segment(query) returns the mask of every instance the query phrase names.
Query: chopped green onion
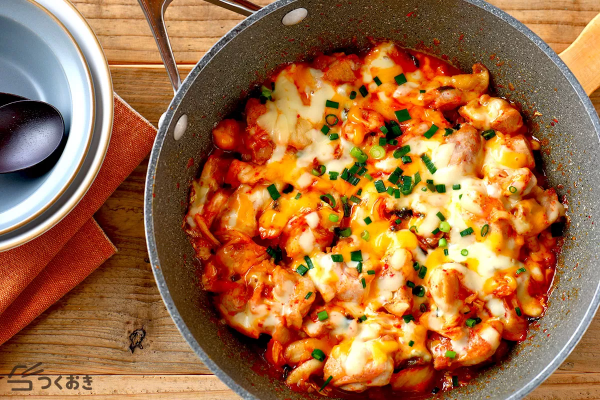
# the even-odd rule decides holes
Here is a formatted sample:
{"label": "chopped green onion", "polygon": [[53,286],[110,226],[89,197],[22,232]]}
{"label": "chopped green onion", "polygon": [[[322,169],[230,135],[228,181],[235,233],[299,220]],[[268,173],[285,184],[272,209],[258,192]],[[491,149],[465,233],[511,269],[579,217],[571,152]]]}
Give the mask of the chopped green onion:
{"label": "chopped green onion", "polygon": [[470,227],[460,232],[460,236],[463,237],[473,234],[474,231],[473,228]]}
{"label": "chopped green onion", "polygon": [[344,237],[348,237],[352,234],[351,229],[352,228],[347,228],[339,231],[339,236]]}
{"label": "chopped green onion", "polygon": [[395,111],[396,119],[397,117],[398,122],[403,122],[411,119],[412,118],[409,113],[407,109],[402,109],[404,110],[399,110]]}
{"label": "chopped green onion", "polygon": [[361,149],[357,147],[353,147],[350,151],[350,155],[356,159],[360,162],[365,162],[368,158],[368,157]]}
{"label": "chopped green onion", "polygon": [[516,313],[518,316],[522,316],[522,313],[520,307],[516,307],[515,309]]}
{"label": "chopped green onion", "polygon": [[389,125],[393,131],[389,134],[392,135],[393,137],[397,137],[402,135],[402,131],[399,125],[394,121],[389,121]]}
{"label": "chopped green onion", "polygon": [[439,184],[435,185],[435,186],[438,193],[445,193],[446,191],[446,185],[444,184]]}
{"label": "chopped green onion", "polygon": [[356,173],[360,176],[363,176],[367,171],[368,170],[364,167],[360,167],[362,168]]}
{"label": "chopped green onion", "polygon": [[431,174],[434,174],[437,170],[437,169],[427,154],[423,154],[422,156],[421,154],[421,158],[427,168]]}
{"label": "chopped green onion", "polygon": [[366,217],[365,219],[364,217],[364,221],[366,225],[368,225],[372,223],[372,219],[370,217]]}
{"label": "chopped green onion", "polygon": [[452,359],[454,359],[455,358],[457,353],[455,351],[447,350],[445,354],[446,357]]}
{"label": "chopped green onion", "polygon": [[378,85],[376,86],[381,86],[382,84],[382,83],[379,77],[378,78],[377,76],[373,78],[374,82]]}
{"label": "chopped green onion", "polygon": [[313,292],[311,291],[310,291],[306,294],[305,299],[306,300],[307,300],[312,296]]}
{"label": "chopped green onion", "polygon": [[339,108],[339,104],[340,103],[329,100],[326,100],[326,107],[337,109]]}
{"label": "chopped green onion", "polygon": [[434,135],[439,129],[439,127],[434,124],[432,124],[432,125],[424,134],[424,136],[428,139],[429,139],[434,136]]}
{"label": "chopped green onion", "polygon": [[396,146],[398,144],[398,140],[394,139],[390,139],[392,140],[387,140],[387,142],[389,145]]}
{"label": "chopped green onion", "polygon": [[276,200],[281,197],[281,195],[274,184],[271,184],[271,185],[267,187],[267,191],[268,191],[270,195],[273,200]]}
{"label": "chopped green onion", "polygon": [[[379,129],[382,133],[387,134],[389,133],[388,128],[384,125],[379,128]],[[380,144],[383,145],[386,143],[382,144],[381,143],[381,139],[386,139],[384,138],[380,138]]]}
{"label": "chopped green onion", "polygon": [[331,206],[333,209],[336,205],[336,202],[334,198],[331,194],[325,194],[320,196],[320,199]]}
{"label": "chopped green onion", "polygon": [[470,318],[466,320],[466,325],[471,328],[472,328],[483,320],[479,319],[481,318]]}
{"label": "chopped green onion", "polygon": [[334,223],[339,221],[339,216],[336,214],[330,214],[329,216],[329,220]]}
{"label": "chopped green onion", "polygon": [[436,216],[442,221],[445,221],[446,220],[444,216],[441,212],[437,212]]}
{"label": "chopped green onion", "polygon": [[396,225],[397,224],[400,224],[402,221],[403,220],[399,218],[395,220]]}
{"label": "chopped green onion", "polygon": [[305,265],[301,264],[296,270],[296,272],[302,276],[304,276],[309,269]]}
{"label": "chopped green onion", "polygon": [[387,141],[385,137],[380,137],[379,140],[379,146],[385,146],[387,143]]}
{"label": "chopped green onion", "polygon": [[438,243],[439,248],[440,247],[444,247],[447,246],[448,242],[447,244],[447,239],[443,238],[441,238]]}
{"label": "chopped green onion", "polygon": [[489,140],[496,136],[496,132],[495,131],[490,129],[483,132],[482,135],[485,140]]}
{"label": "chopped green onion", "polygon": [[311,355],[315,359],[322,362],[325,358],[325,353],[319,349],[314,349]]}
{"label": "chopped green onion", "polygon": [[413,264],[413,268],[415,271],[419,271],[420,267],[419,263],[415,261]]}
{"label": "chopped green onion", "polygon": [[369,241],[370,239],[370,233],[366,230],[364,230],[361,234],[361,238],[366,241]]}
{"label": "chopped green onion", "polygon": [[343,255],[337,254],[332,254],[331,257],[333,262],[343,262]]}
{"label": "chopped green onion", "polygon": [[450,232],[450,228],[451,229],[449,222],[448,224],[448,221],[443,221],[442,223],[441,221],[439,228],[442,232],[446,233]]}
{"label": "chopped green onion", "polygon": [[526,268],[522,267],[518,269],[515,273],[517,276],[521,274],[522,273],[526,272]]}
{"label": "chopped green onion", "polygon": [[388,181],[392,183],[393,184],[397,184],[399,179],[403,172],[403,170],[398,167],[397,167],[388,178]]}
{"label": "chopped green onion", "polygon": [[401,198],[400,197],[400,189],[395,189],[394,192],[394,197],[397,199]]}
{"label": "chopped green onion", "polygon": [[273,258],[275,263],[277,264],[282,258],[282,252],[278,245],[274,248],[273,248],[270,246],[269,246],[266,251],[269,255],[269,256]]}
{"label": "chopped green onion", "polygon": [[452,187],[453,190],[459,190],[461,189],[461,185],[459,184],[454,184]]}
{"label": "chopped green onion", "polygon": [[368,270],[367,273],[369,275],[375,275],[376,272],[373,270]]}
{"label": "chopped green onion", "polygon": [[322,129],[321,127],[321,132],[326,135],[329,133],[330,129],[330,127],[326,125],[323,125]]}
{"label": "chopped green onion", "polygon": [[272,91],[266,87],[264,86],[262,86],[261,89],[261,95],[267,99],[272,100]]}
{"label": "chopped green onion", "polygon": [[407,80],[404,74],[402,73],[394,77],[395,80],[398,85],[401,85],[407,82]]}
{"label": "chopped green onion", "polygon": [[407,286],[412,289],[413,288],[415,287],[415,284],[411,281],[407,281]]}
{"label": "chopped green onion", "polygon": [[296,200],[300,199],[302,197],[302,193],[299,192],[295,197]]}
{"label": "chopped green onion", "polygon": [[444,128],[445,130],[445,132],[443,136],[448,136],[452,134],[454,132],[453,129],[449,128]]}
{"label": "chopped green onion", "polygon": [[323,391],[328,384],[330,383],[333,378],[332,376],[329,376],[325,382],[319,390],[319,392]]}
{"label": "chopped green onion", "polygon": [[367,96],[369,93],[365,86],[363,84],[359,89],[359,91],[363,97],[367,97]]}
{"label": "chopped green onion", "polygon": [[363,288],[366,288],[366,282],[365,278],[361,278],[361,281],[360,279]]}
{"label": "chopped green onion", "polygon": [[382,180],[378,180],[374,182],[375,187],[378,193],[382,193],[386,191],[386,188],[384,183]]}
{"label": "chopped green onion", "polygon": [[449,252],[447,248],[445,249],[444,250],[444,255],[447,256],[449,255]]}
{"label": "chopped green onion", "polygon": [[304,259],[309,269],[313,269],[314,267],[314,265],[312,261],[309,256],[304,256]]}
{"label": "chopped green onion", "polygon": [[415,186],[422,181],[421,180],[420,172],[417,172],[414,176],[414,184]]}
{"label": "chopped green onion", "polygon": [[318,312],[317,316],[319,321],[324,321],[328,319],[329,317],[329,316],[326,310],[324,310],[319,312]]}
{"label": "chopped green onion", "polygon": [[310,172],[314,175],[317,176],[322,176],[326,171],[326,167],[323,165],[319,165],[317,168],[319,169],[314,169]]}
{"label": "chopped green onion", "polygon": [[427,187],[423,187],[420,189],[424,192],[428,191],[427,190]]}
{"label": "chopped green onion", "polygon": [[367,319],[366,315],[362,315],[362,316],[358,318],[358,320],[359,322],[363,322],[367,320]]}
{"label": "chopped green onion", "polygon": [[382,146],[376,145],[374,146],[372,146],[369,152],[369,153],[375,160],[381,159],[385,156],[386,152],[384,148]]}
{"label": "chopped green onion", "polygon": [[362,262],[360,262],[358,263],[356,268],[358,273],[362,273],[362,269],[363,265]]}
{"label": "chopped green onion", "polygon": [[361,250],[359,250],[351,252],[351,261],[355,261],[362,262],[363,260],[362,254]]}
{"label": "chopped green onion", "polygon": [[348,181],[351,185],[355,186],[359,183],[360,179],[360,178],[353,176],[348,179]]}
{"label": "chopped green onion", "polygon": [[350,198],[350,202],[351,201],[357,204],[360,204],[362,200],[356,196],[354,195],[353,194]]}
{"label": "chopped green onion", "polygon": [[482,237],[484,237],[488,234],[489,230],[489,226],[490,225],[486,224],[481,228],[481,232],[480,232]]}
{"label": "chopped green onion", "polygon": [[440,230],[439,228],[435,228],[432,232],[433,235],[437,235],[440,231]]}
{"label": "chopped green onion", "polygon": [[332,133],[334,134],[330,134],[329,137],[330,140],[335,140],[339,139],[339,135],[336,133]]}
{"label": "chopped green onion", "polygon": [[357,94],[357,92],[355,91],[351,91],[349,98],[352,100],[354,100],[356,98]]}
{"label": "chopped green onion", "polygon": [[332,180],[337,180],[339,175],[339,172],[331,171],[329,173],[329,179]]}
{"label": "chopped green onion", "polygon": [[467,257],[469,253],[467,249],[462,249],[461,251],[461,255],[466,257],[466,255]]}
{"label": "chopped green onion", "polygon": [[426,275],[427,271],[427,267],[423,266],[421,266],[418,273],[418,277],[421,279],[424,279]]}
{"label": "chopped green onion", "polygon": [[401,160],[402,160],[403,164],[408,164],[412,162],[412,158],[409,156],[403,156]]}
{"label": "chopped green onion", "polygon": [[328,114],[325,118],[326,123],[330,126],[334,126],[339,122],[339,118],[336,115],[332,114]]}
{"label": "chopped green onion", "polygon": [[404,322],[408,324],[409,322],[410,324],[410,322],[415,320],[413,316],[411,315],[405,315],[401,318],[403,318]]}
{"label": "chopped green onion", "polygon": [[421,89],[419,92],[422,93],[426,93],[426,90]]}
{"label": "chopped green onion", "polygon": [[411,339],[408,343],[409,348],[410,347],[414,347],[413,346],[415,342],[412,340]]}
{"label": "chopped green onion", "polygon": [[391,196],[393,196],[394,192],[394,188],[392,186],[388,186],[386,190],[387,193]]}
{"label": "chopped green onion", "polygon": [[365,179],[366,178],[371,181],[373,180],[373,178],[370,174],[366,173],[365,175]]}
{"label": "chopped green onion", "polygon": [[423,286],[419,285],[417,286],[415,286],[412,291],[412,294],[417,296],[418,297],[424,297],[425,293],[425,289]]}
{"label": "chopped green onion", "polygon": [[453,387],[458,387],[459,385],[458,376],[452,376],[452,381]]}
{"label": "chopped green onion", "polygon": [[509,188],[508,188],[511,194],[512,192],[513,194],[517,192],[517,188],[513,186],[509,186]]}
{"label": "chopped green onion", "polygon": [[409,195],[412,191],[412,177],[410,176],[402,176],[403,184],[401,188],[402,194],[407,195]]}

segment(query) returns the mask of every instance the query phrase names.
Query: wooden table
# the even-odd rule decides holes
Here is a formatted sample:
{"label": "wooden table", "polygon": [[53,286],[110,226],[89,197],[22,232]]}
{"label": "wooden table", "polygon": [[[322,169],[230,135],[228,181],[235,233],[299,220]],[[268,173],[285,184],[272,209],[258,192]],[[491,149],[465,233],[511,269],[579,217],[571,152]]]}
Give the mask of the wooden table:
{"label": "wooden table", "polygon": [[[55,379],[62,375],[63,390],[54,387],[42,391],[37,381],[32,393],[35,399],[64,397],[68,395],[86,394],[95,399],[139,398],[144,399],[239,399],[197,359],[180,335],[167,312],[154,282],[146,250],[143,222],[143,192],[147,163],[143,162],[96,214],[97,220],[119,250],[117,254],[29,326],[0,348],[0,374],[9,374],[15,365],[42,362],[46,373]],[[172,92],[153,39],[136,0],[71,0],[88,20],[101,40],[110,64],[116,92],[155,125],[170,101]],[[167,18],[175,54],[184,75],[216,40],[240,21],[240,16],[198,0],[175,0],[168,11]],[[529,26],[557,52],[564,50],[600,10],[600,0],[493,0],[492,2]],[[600,318],[596,318],[576,349],[559,369],[528,398],[533,399],[600,399]],[[65,385],[69,374],[79,375],[81,385],[82,375],[91,374],[93,390],[67,389]],[[0,376],[0,396],[26,392],[11,392],[5,377]],[[143,330],[145,337],[138,348],[132,347],[132,340]],[[600,90],[592,96],[596,109],[600,111]],[[260,0],[258,4],[265,5],[270,0]]]}

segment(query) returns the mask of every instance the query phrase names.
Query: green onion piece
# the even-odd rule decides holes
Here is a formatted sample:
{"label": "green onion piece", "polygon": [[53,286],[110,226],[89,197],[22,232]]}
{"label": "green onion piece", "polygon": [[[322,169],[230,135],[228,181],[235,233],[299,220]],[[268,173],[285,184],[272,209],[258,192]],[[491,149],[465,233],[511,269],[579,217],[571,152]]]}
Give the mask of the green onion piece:
{"label": "green onion piece", "polygon": [[331,257],[333,262],[343,262],[343,255],[337,254],[332,254]]}
{"label": "green onion piece", "polygon": [[376,272],[373,270],[368,270],[367,273],[369,275],[375,275]]}
{"label": "green onion piece", "polygon": [[414,176],[414,184],[415,186],[422,181],[421,180],[420,172],[417,172]]}
{"label": "green onion piece", "polygon": [[467,257],[469,253],[467,249],[462,249],[461,251],[461,255],[466,257],[466,255]]}
{"label": "green onion piece", "polygon": [[300,199],[302,196],[302,195],[299,191],[295,197],[296,200]]}
{"label": "green onion piece", "polygon": [[403,164],[408,164],[412,162],[412,158],[409,156],[403,156],[401,160],[402,160]]}
{"label": "green onion piece", "polygon": [[446,220],[444,216],[441,212],[437,212],[436,216],[442,221],[445,221]]}
{"label": "green onion piece", "polygon": [[489,230],[489,226],[490,225],[486,224],[481,228],[481,232],[480,233],[482,237],[484,237],[488,234]]}
{"label": "green onion piece", "polygon": [[412,226],[410,226],[409,230],[414,232],[417,233],[418,233],[418,230],[416,226],[414,225]]}
{"label": "green onion piece", "polygon": [[397,117],[398,122],[403,122],[411,119],[412,118],[409,113],[407,109],[402,109],[404,110],[399,110],[395,111],[396,119]]}
{"label": "green onion piece", "polygon": [[339,216],[336,214],[330,214],[329,216],[329,220],[334,223],[339,221]]}
{"label": "green onion piece", "polygon": [[362,262],[360,262],[358,263],[356,268],[358,273],[362,273],[362,270],[363,266]]}
{"label": "green onion piece", "polygon": [[395,189],[394,192],[394,197],[397,199],[401,198],[400,197],[400,189]]}
{"label": "green onion piece", "polygon": [[326,135],[329,133],[330,129],[330,127],[326,125],[323,125],[322,129],[321,127],[321,132]]}
{"label": "green onion piece", "polygon": [[[386,134],[390,133],[389,132],[388,128],[384,125],[379,128],[379,129],[382,133]],[[380,138],[380,145],[381,143],[381,139],[383,138]],[[386,143],[382,144],[383,145]],[[385,139],[384,137],[383,139]]]}
{"label": "green onion piece", "polygon": [[369,241],[370,239],[370,233],[366,230],[364,230],[361,234],[361,238],[366,241]]}
{"label": "green onion piece", "polygon": [[403,172],[403,170],[398,167],[397,167],[388,178],[388,181],[392,183],[393,184],[397,184],[399,179]]}
{"label": "green onion piece", "polygon": [[359,196],[362,194],[362,188],[360,188],[357,192],[356,194]]}
{"label": "green onion piece", "polygon": [[417,286],[415,286],[412,291],[412,294],[417,296],[418,297],[424,297],[425,293],[425,289],[423,286],[419,285]]}
{"label": "green onion piece", "polygon": [[443,221],[442,223],[441,221],[439,228],[442,232],[446,233],[450,232],[450,228],[451,229],[449,222],[448,224],[448,221]]}
{"label": "green onion piece", "polygon": [[379,146],[385,146],[387,143],[387,141],[385,137],[380,137],[379,140]]}
{"label": "green onion piece", "polygon": [[339,108],[339,104],[340,103],[329,100],[326,100],[326,107],[337,109]]}
{"label": "green onion piece", "polygon": [[419,92],[422,93],[426,93],[426,90],[421,89]]}
{"label": "green onion piece", "polygon": [[352,185],[355,186],[359,183],[360,179],[360,178],[353,176],[354,177],[349,177],[351,178],[347,181]]}
{"label": "green onion piece", "polygon": [[333,209],[336,205],[336,202],[334,198],[331,194],[320,195],[320,199],[331,206]]}
{"label": "green onion piece", "polygon": [[454,184],[452,187],[453,190],[459,190],[461,189],[461,185],[459,184]]}
{"label": "green onion piece", "polygon": [[496,132],[495,131],[490,129],[483,132],[482,135],[483,136],[485,140],[489,140],[496,136]]}
{"label": "green onion piece", "polygon": [[323,165],[319,165],[317,168],[319,169],[314,169],[310,172],[314,175],[317,176],[322,176],[326,171],[326,167]]}
{"label": "green onion piece", "polygon": [[516,307],[515,309],[516,313],[518,316],[522,316],[522,313],[520,307]]}
{"label": "green onion piece", "polygon": [[363,97],[367,97],[367,96],[369,93],[365,86],[363,84],[359,89],[359,91]]}
{"label": "green onion piece", "polygon": [[457,353],[455,351],[447,350],[445,354],[446,357],[452,359],[454,359],[455,358]]}
{"label": "green onion piece", "polygon": [[414,347],[413,346],[415,342],[412,340],[411,339],[408,343],[409,348],[410,347]]}
{"label": "green onion piece", "polygon": [[358,318],[358,320],[359,322],[363,322],[367,320],[367,319],[366,315],[362,315],[362,316]]}
{"label": "green onion piece", "polygon": [[402,194],[407,195],[409,195],[412,191],[412,177],[410,176],[402,176],[403,184],[401,188]]}
{"label": "green onion piece", "polygon": [[427,271],[427,267],[423,266],[421,266],[418,273],[418,277],[421,279],[424,279],[426,275]]}
{"label": "green onion piece", "polygon": [[459,200],[462,199],[463,194],[460,194],[459,196]]}
{"label": "green onion piece", "polygon": [[384,148],[382,146],[376,145],[374,146],[372,146],[369,152],[369,153],[375,160],[381,159],[385,156],[386,152]]}
{"label": "green onion piece", "polygon": [[339,236],[344,237],[348,237],[352,234],[351,229],[352,228],[347,228],[339,231]]}
{"label": "green onion piece", "polygon": [[374,182],[375,187],[378,193],[382,193],[386,191],[386,188],[384,183],[382,180],[378,180]]}
{"label": "green onion piece", "polygon": [[444,255],[447,256],[449,255],[449,252],[447,248],[445,249],[444,250]]}
{"label": "green onion piece", "polygon": [[378,85],[376,86],[381,86],[382,84],[382,82],[379,77],[378,78],[377,76],[373,78],[374,82]]}
{"label": "green onion piece", "polygon": [[443,136],[447,136],[451,135],[454,131],[453,129],[449,128],[445,128],[445,132]]}
{"label": "green onion piece", "polygon": [[296,270],[296,272],[302,276],[304,276],[309,269],[305,265],[301,264]]}
{"label": "green onion piece", "polygon": [[407,80],[404,74],[403,73],[394,77],[395,80],[398,85],[401,85],[407,82]]}
{"label": "green onion piece", "polygon": [[329,318],[328,314],[326,310],[324,310],[319,312],[318,312],[317,316],[319,321],[324,321],[328,319]]}
{"label": "green onion piece", "polygon": [[512,192],[513,194],[517,192],[517,188],[513,186],[509,186],[509,188],[508,188],[511,194]]}
{"label": "green onion piece", "polygon": [[386,190],[387,194],[390,194],[388,195],[393,196],[394,192],[394,188],[392,186],[388,186]]}
{"label": "green onion piece", "polygon": [[438,193],[445,193],[446,191],[446,185],[444,184],[439,184],[435,185],[435,186]]}
{"label": "green onion piece", "polygon": [[314,349],[311,355],[315,359],[322,362],[325,358],[325,353],[319,349]]}
{"label": "green onion piece", "polygon": [[277,264],[280,260],[281,262],[282,254],[281,250],[278,245],[274,248],[273,248],[270,246],[269,246],[266,251],[269,255],[269,256],[273,258],[275,263]]}
{"label": "green onion piece", "polygon": [[400,224],[402,221],[403,220],[399,218],[395,220],[396,225],[397,224]]}
{"label": "green onion piece", "polygon": [[329,135],[329,139],[331,140],[335,140],[339,139],[339,135],[336,133]]}
{"label": "green onion piece", "polygon": [[364,167],[360,167],[362,168],[356,173],[360,176],[363,176],[367,171],[368,170]]}
{"label": "green onion piece", "polygon": [[267,99],[272,100],[272,91],[266,87],[264,86],[262,86],[261,89],[261,95]]}
{"label": "green onion piece", "polygon": [[372,219],[370,217],[366,217],[364,220],[365,224],[368,225],[372,223]]}
{"label": "green onion piece", "polygon": [[357,94],[357,92],[355,91],[351,91],[349,98],[352,100],[354,100],[356,98]]}
{"label": "green onion piece", "polygon": [[363,288],[366,288],[366,282],[365,278],[361,278],[361,283]]}
{"label": "green onion piece", "polygon": [[365,179],[366,178],[371,181],[373,180],[373,178],[370,174],[366,173],[365,175]]}
{"label": "green onion piece", "polygon": [[432,125],[424,134],[424,136],[428,139],[429,139],[434,136],[434,135],[439,129],[439,127],[434,124],[432,124]]}
{"label": "green onion piece", "polygon": [[311,291],[307,293],[305,297],[305,300],[307,300],[312,296],[313,292]]}
{"label": "green onion piece", "polygon": [[403,318],[404,322],[408,324],[409,322],[410,324],[410,322],[415,320],[413,316],[411,315],[405,315],[401,318]]}
{"label": "green onion piece", "polygon": [[517,276],[521,274],[522,273],[526,272],[526,268],[522,267],[518,269],[515,273]]}
{"label": "green onion piece", "polygon": [[398,144],[398,140],[394,139],[390,139],[392,140],[387,140],[388,144],[389,144],[393,146],[399,145]]}
{"label": "green onion piece", "polygon": [[270,195],[273,200],[276,200],[281,197],[281,195],[274,184],[271,184],[271,185],[267,187],[267,191],[268,191]]}
{"label": "green onion piece", "polygon": [[332,114],[328,114],[325,118],[326,123],[330,126],[334,126],[339,122],[339,118],[336,115]]}
{"label": "green onion piece", "polygon": [[458,376],[452,376],[452,381],[453,387],[458,387],[459,385]]}
{"label": "green onion piece", "polygon": [[479,319],[481,318],[470,318],[466,320],[466,325],[471,328],[472,328],[483,320]]}
{"label": "green onion piece", "polygon": [[420,189],[424,192],[428,191],[427,190],[427,187],[423,187]]}
{"label": "green onion piece", "polygon": [[361,250],[359,250],[351,252],[351,261],[355,261],[362,262],[363,260],[362,254]]}
{"label": "green onion piece", "polygon": [[361,149],[357,147],[353,147],[350,151],[350,155],[356,159],[360,162],[367,162],[365,161],[369,158],[368,157]]}
{"label": "green onion piece", "polygon": [[406,285],[410,288],[412,289],[413,288],[416,286],[412,281],[407,281],[407,284]]}
{"label": "green onion piece", "polygon": [[439,228],[435,228],[432,232],[433,235],[437,235],[440,231],[440,230]]}
{"label": "green onion piece", "polygon": [[319,390],[319,392],[323,391],[328,384],[330,383],[333,378],[332,376],[329,376],[325,382],[321,387]]}
{"label": "green onion piece", "polygon": [[437,170],[437,169],[428,155],[424,154],[421,157],[422,160],[427,168],[431,174],[434,174]]}
{"label": "green onion piece", "polygon": [[443,238],[441,238],[438,243],[439,248],[440,247],[444,247],[447,246],[448,242],[447,244],[447,239]]}
{"label": "green onion piece", "polygon": [[350,202],[351,201],[357,204],[360,204],[362,200],[356,196],[354,195],[353,194],[350,198]]}
{"label": "green onion piece", "polygon": [[473,234],[474,231],[473,228],[470,227],[460,232],[460,236],[463,237]]}
{"label": "green onion piece", "polygon": [[394,121],[389,121],[389,125],[393,131],[389,134],[394,137],[398,137],[402,135],[402,131],[399,125]]}
{"label": "green onion piece", "polygon": [[314,267],[314,265],[312,261],[309,256],[304,256],[304,259],[309,269],[313,269]]}
{"label": "green onion piece", "polygon": [[420,267],[419,263],[415,261],[413,264],[413,268],[415,271],[419,271]]}
{"label": "green onion piece", "polygon": [[339,175],[339,172],[331,171],[329,173],[329,179],[332,180],[337,180]]}

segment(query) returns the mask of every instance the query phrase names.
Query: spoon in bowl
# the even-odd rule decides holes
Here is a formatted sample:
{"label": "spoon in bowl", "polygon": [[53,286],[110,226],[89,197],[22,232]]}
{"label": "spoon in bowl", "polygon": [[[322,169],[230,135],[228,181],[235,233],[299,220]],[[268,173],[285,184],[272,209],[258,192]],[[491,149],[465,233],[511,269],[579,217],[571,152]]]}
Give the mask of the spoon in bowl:
{"label": "spoon in bowl", "polygon": [[58,110],[45,102],[28,100],[18,96],[0,93],[0,173],[9,173],[29,168],[43,161],[53,154],[60,145],[65,133],[64,122],[62,116]]}

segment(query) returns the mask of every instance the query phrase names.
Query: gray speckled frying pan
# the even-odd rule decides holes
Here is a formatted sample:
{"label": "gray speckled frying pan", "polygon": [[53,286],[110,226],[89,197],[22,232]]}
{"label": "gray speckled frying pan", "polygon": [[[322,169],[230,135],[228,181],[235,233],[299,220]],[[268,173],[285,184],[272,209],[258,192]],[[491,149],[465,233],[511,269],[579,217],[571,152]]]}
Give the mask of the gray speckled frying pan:
{"label": "gray speckled frying pan", "polygon": [[[482,62],[491,70],[494,91],[521,104],[525,114],[534,127],[534,134],[544,142],[543,160],[550,184],[568,199],[570,224],[547,314],[501,366],[487,369],[468,386],[443,394],[441,398],[480,399],[518,399],[529,393],[555,370],[578,343],[598,308],[600,272],[600,232],[597,218],[600,207],[600,172],[598,168],[600,121],[586,93],[566,65],[543,41],[515,19],[481,0],[355,0],[351,1],[301,0],[280,0],[251,15],[222,38],[200,61],[181,85],[167,112],[152,152],[146,184],[145,211],[146,234],[153,271],[166,306],[182,334],[203,362],[232,389],[245,399],[279,399],[322,398],[317,395],[305,395],[291,392],[281,380],[263,373],[266,365],[254,349],[252,342],[218,323],[218,317],[207,295],[199,286],[194,251],[181,227],[187,204],[189,186],[211,148],[211,130],[216,123],[239,105],[248,89],[265,78],[278,65],[341,49],[359,49],[369,45],[369,37],[395,40],[404,46],[447,57],[455,65],[466,71],[476,62]],[[287,12],[303,7],[309,13],[301,23],[288,26],[281,23]],[[150,0],[139,0],[147,11],[163,15],[163,1],[152,9]],[[231,9],[250,14],[252,7],[230,4]],[[153,26],[155,33],[165,32],[159,22]],[[587,80],[586,85],[589,92],[593,89]],[[177,71],[172,62],[169,69]]]}

